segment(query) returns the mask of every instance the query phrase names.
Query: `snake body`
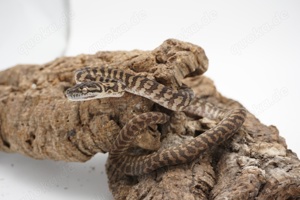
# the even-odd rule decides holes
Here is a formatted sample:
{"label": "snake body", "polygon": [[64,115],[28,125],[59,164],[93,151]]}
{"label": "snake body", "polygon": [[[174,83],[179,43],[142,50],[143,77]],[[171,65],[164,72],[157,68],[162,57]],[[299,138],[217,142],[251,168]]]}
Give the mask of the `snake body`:
{"label": "snake body", "polygon": [[123,154],[134,140],[140,130],[144,129],[149,125],[157,123],[163,123],[168,120],[168,116],[162,113],[149,112],[137,116],[131,120],[123,127],[110,152],[110,158],[113,163],[116,166],[127,175],[139,175],[149,173],[161,167],[166,166],[181,164],[195,159],[208,148],[214,145],[217,145],[225,141],[233,135],[242,125],[245,119],[246,113],[244,109],[236,109],[229,112],[227,117],[222,120],[218,125],[213,128],[206,131],[192,140],[185,142],[181,145],[166,149],[146,155],[139,156]]}
{"label": "snake body", "polygon": [[[75,72],[75,79],[78,84],[77,88],[80,88],[80,86],[85,86],[86,82],[98,82],[104,83],[109,81],[111,82],[120,83],[125,87],[121,88],[126,91],[149,99],[165,107],[174,111],[182,111],[185,107],[189,105],[194,96],[194,92],[190,89],[178,90],[167,87],[153,80],[147,78],[143,76],[138,76],[127,73],[121,70],[109,68],[99,67],[101,68],[86,68],[79,70]],[[74,94],[77,92],[74,90],[70,93]]]}
{"label": "snake body", "polygon": [[242,125],[245,119],[246,113],[245,109],[236,109],[228,111],[221,110],[204,101],[200,101],[198,106],[189,105],[193,98],[193,94],[190,89],[180,90],[174,90],[146,77],[132,75],[117,69],[110,69],[109,68],[87,68],[80,70],[75,73],[75,79],[78,84],[66,91],[66,96],[71,100],[87,100],[95,98],[118,97],[123,95],[124,91],[145,97],[171,110],[195,114],[214,119],[223,119],[214,128],[210,129],[193,139],[178,146],[166,149],[146,155],[139,156],[127,154],[127,150],[136,137],[140,130],[144,129],[148,126],[155,124],[162,124],[169,120],[166,114],[155,112],[144,113],[135,117],[131,120],[123,127],[115,141],[110,151],[110,160],[114,162],[118,169],[129,175],[136,175],[145,174],[164,166],[180,164],[185,163],[194,159],[200,154],[212,145],[219,144],[225,141],[235,133]]}

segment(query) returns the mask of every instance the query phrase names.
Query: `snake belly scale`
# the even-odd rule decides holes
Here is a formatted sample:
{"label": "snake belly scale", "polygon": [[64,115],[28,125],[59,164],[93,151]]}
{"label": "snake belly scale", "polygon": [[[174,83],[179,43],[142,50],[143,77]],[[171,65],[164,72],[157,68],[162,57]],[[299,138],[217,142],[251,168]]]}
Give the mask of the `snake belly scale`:
{"label": "snake belly scale", "polygon": [[99,67],[101,68],[86,68],[76,71],[75,76],[77,84],[66,91],[66,95],[70,100],[79,101],[101,98],[112,97],[119,97],[123,95],[124,91],[145,97],[165,107],[174,111],[180,111],[214,119],[222,119],[214,128],[210,129],[193,139],[178,146],[159,151],[146,155],[128,155],[127,150],[139,132],[149,126],[155,124],[163,124],[170,118],[165,114],[158,112],[152,112],[146,113],[136,116],[123,127],[111,148],[109,158],[119,170],[123,171],[126,175],[136,175],[145,174],[164,166],[180,164],[185,163],[194,159],[211,146],[224,142],[236,132],[242,125],[246,116],[246,112],[243,108],[226,111],[217,108],[206,102],[202,101],[196,106],[190,104],[194,96],[192,90],[188,89],[180,90],[174,90],[146,77],[132,75],[121,70]]}

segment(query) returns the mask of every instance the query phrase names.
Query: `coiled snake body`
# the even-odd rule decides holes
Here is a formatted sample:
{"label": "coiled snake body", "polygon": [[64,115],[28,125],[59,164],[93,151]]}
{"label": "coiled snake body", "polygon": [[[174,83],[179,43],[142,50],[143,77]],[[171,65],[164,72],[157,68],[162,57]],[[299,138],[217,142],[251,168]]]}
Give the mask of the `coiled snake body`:
{"label": "coiled snake body", "polygon": [[153,124],[162,124],[168,121],[169,117],[165,114],[158,112],[152,112],[144,113],[135,117],[124,126],[116,139],[110,152],[110,158],[120,170],[129,175],[136,175],[145,174],[164,166],[180,164],[185,163],[194,159],[212,145],[219,144],[225,141],[235,133],[242,125],[245,119],[246,113],[245,109],[236,109],[225,112],[205,102],[199,102],[202,104],[195,106],[190,104],[194,96],[192,90],[188,89],[179,90],[175,90],[142,76],[136,76],[117,69],[101,68],[86,68],[76,71],[75,75],[76,85],[66,91],[67,98],[74,101],[81,101],[99,98],[114,97],[119,97],[123,95],[125,91],[147,98],[171,110],[196,114],[200,116],[211,118],[223,118],[214,128],[210,129],[193,139],[178,146],[166,149],[146,155],[137,156],[126,154],[126,151],[137,135],[139,131]]}

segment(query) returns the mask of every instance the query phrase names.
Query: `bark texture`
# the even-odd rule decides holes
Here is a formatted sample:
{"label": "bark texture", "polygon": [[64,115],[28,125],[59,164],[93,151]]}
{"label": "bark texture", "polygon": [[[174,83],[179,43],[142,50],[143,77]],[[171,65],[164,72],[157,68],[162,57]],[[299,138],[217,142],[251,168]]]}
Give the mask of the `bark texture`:
{"label": "bark texture", "polygon": [[[46,159],[85,162],[98,152],[109,152],[112,142],[123,126],[135,115],[154,110],[164,112],[171,116],[170,123],[159,127],[141,131],[133,146],[135,152],[140,153],[157,150],[180,144],[184,140],[189,140],[217,123],[204,118],[197,119],[186,116],[182,113],[171,112],[142,97],[126,93],[122,98],[112,98],[81,102],[69,102],[64,95],[65,90],[75,84],[73,74],[75,70],[88,66],[96,67],[101,65],[118,67],[131,73],[146,76],[163,84],[176,88],[180,87],[184,83],[193,89],[198,97],[203,98],[219,107],[229,109],[242,106],[238,102],[224,97],[218,92],[210,79],[200,74],[200,69],[206,69],[208,65],[208,60],[202,48],[192,44],[171,39],[166,41],[153,51],[129,51],[99,52],[94,55],[81,55],[74,57],[63,57],[43,65],[20,65],[4,71],[0,72],[0,151],[19,153],[38,159]],[[249,112],[243,128],[228,141],[219,146],[215,146],[210,149],[198,159],[184,165],[165,167],[146,175],[136,177],[124,176],[110,160],[106,164],[110,187],[115,199],[300,199],[300,163],[297,157],[286,145],[275,126],[265,126]]]}

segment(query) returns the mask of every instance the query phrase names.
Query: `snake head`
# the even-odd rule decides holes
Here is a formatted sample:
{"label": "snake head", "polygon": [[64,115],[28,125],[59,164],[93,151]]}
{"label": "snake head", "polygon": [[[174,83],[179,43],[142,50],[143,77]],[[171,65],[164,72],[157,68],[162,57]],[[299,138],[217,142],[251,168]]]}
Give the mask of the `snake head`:
{"label": "snake head", "polygon": [[75,71],[75,80],[77,84],[84,82],[92,81],[96,81],[92,79],[94,79],[92,75],[91,77],[91,72],[90,74],[91,68],[89,67],[84,67],[86,68],[79,69]]}
{"label": "snake head", "polygon": [[120,83],[114,82],[109,83],[105,83],[90,81],[91,82],[86,82],[78,84],[70,88],[65,91],[65,94],[68,99],[72,101],[80,101],[96,99],[112,97],[118,97],[122,96],[125,92],[121,87]]}
{"label": "snake head", "polygon": [[88,82],[84,83],[78,84],[73,87],[69,88],[65,91],[65,94],[68,99],[72,101],[81,101],[93,99],[97,98],[97,94],[102,92],[103,91],[103,87],[97,83],[95,82]]}

